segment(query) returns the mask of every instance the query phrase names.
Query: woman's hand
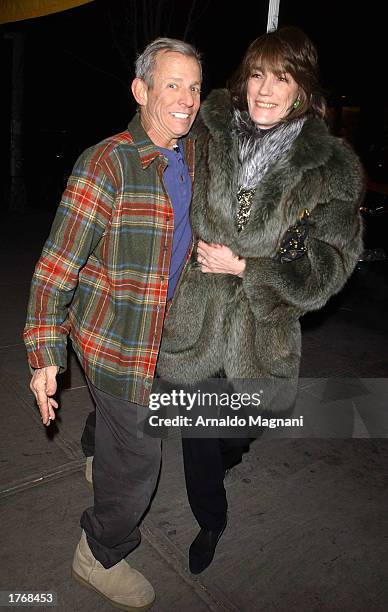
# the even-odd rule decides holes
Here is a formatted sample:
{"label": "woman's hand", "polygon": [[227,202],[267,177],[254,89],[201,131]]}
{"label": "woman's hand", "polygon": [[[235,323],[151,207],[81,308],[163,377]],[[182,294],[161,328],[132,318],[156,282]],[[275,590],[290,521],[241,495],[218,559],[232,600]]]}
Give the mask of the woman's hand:
{"label": "woman's hand", "polygon": [[207,244],[206,242],[199,240],[197,247],[197,260],[200,265],[202,273],[215,273],[230,274],[242,277],[245,270],[246,264],[245,259],[241,258],[241,259],[232,252],[230,248],[224,245],[214,244]]}

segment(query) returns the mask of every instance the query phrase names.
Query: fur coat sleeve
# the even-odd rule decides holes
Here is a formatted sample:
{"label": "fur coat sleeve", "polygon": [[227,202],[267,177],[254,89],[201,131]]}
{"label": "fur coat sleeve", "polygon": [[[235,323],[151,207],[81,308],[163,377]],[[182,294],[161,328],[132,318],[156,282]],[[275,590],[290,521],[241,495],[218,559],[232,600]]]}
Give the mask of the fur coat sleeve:
{"label": "fur coat sleeve", "polygon": [[[244,290],[249,299],[252,308],[260,317],[260,307],[258,308],[257,297],[265,287],[273,293],[274,302],[282,302],[291,306],[300,315],[308,311],[321,308],[329,298],[340,290],[354,269],[362,249],[362,226],[359,210],[362,187],[362,175],[358,161],[349,148],[343,143],[332,138],[330,156],[320,168],[302,171],[298,186],[290,192],[287,205],[295,211],[291,216],[297,221],[296,213],[308,209],[310,213],[307,246],[307,255],[285,264],[280,263],[272,257],[247,257],[243,285]],[[295,208],[295,200],[300,208],[298,212]],[[287,220],[294,221],[286,214]],[[282,225],[281,231],[288,229]],[[319,147],[319,139],[315,146]]]}

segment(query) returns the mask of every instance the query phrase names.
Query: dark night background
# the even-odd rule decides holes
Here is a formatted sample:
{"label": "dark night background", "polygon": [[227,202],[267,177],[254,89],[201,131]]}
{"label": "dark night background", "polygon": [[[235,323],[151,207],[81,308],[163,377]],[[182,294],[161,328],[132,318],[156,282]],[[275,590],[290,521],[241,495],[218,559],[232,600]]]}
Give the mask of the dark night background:
{"label": "dark night background", "polygon": [[[237,66],[249,42],[266,30],[268,6],[268,0],[227,3],[216,0],[133,0],[97,1],[49,16],[7,24],[1,27],[2,83],[3,110],[0,129],[3,176],[1,194],[3,209],[7,202],[11,83],[12,44],[8,33],[22,32],[24,40],[24,87],[22,127],[23,147],[23,161],[28,209],[55,209],[65,180],[78,154],[86,147],[111,134],[125,129],[134,107],[129,87],[133,74],[134,55],[157,35],[166,35],[185,39],[198,47],[204,58],[204,95],[213,88],[223,86],[227,78]],[[383,21],[383,3],[375,2],[363,3],[313,0],[280,0],[279,25],[298,25],[311,37],[319,51],[322,81],[335,117],[334,129],[351,140],[362,159],[372,180],[386,183],[387,100]]]}
{"label": "dark night background", "polygon": [[[157,612],[215,610],[261,612],[388,612],[387,518],[388,496],[387,342],[388,254],[388,118],[385,2],[378,0],[280,0],[279,25],[298,25],[311,37],[319,52],[322,80],[331,106],[331,129],[352,143],[364,163],[369,183],[363,208],[366,249],[346,287],[323,308],[302,317],[303,346],[301,376],[304,398],[299,414],[306,414],[306,434],[264,434],[229,476],[230,523],[207,576],[190,577],[187,570],[187,550],[197,528],[187,502],[178,434],[163,440],[163,466],[159,489],[143,527],[143,544],[134,553],[133,563],[155,585]],[[69,566],[78,536],[78,519],[81,509],[90,504],[90,493],[84,479],[84,458],[79,442],[85,418],[92,408],[82,371],[70,347],[69,368],[60,379],[60,410],[54,426],[43,428],[29,388],[30,376],[22,337],[32,272],[46,238],[66,180],[80,152],[105,137],[125,129],[135,109],[129,87],[136,53],[158,35],[174,36],[195,44],[204,56],[204,97],[212,88],[223,86],[251,41],[266,31],[268,0],[229,2],[218,0],[97,0],[80,7],[53,15],[0,25],[1,96],[0,133],[0,259],[2,266],[0,281],[0,473],[1,589],[58,593],[57,612],[109,610],[109,604],[71,580]],[[21,199],[11,198],[10,145],[13,45],[12,35],[24,42],[24,60],[19,167]]]}

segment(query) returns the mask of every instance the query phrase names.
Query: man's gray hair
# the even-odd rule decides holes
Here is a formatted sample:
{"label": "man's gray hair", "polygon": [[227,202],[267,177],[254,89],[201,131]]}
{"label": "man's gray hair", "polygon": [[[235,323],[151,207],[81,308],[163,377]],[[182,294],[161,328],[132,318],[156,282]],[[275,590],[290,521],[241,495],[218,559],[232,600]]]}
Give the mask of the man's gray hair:
{"label": "man's gray hair", "polygon": [[136,77],[141,78],[151,88],[153,84],[153,75],[157,53],[161,51],[170,52],[177,52],[189,57],[193,57],[198,63],[202,80],[202,73],[201,58],[199,53],[192,45],[181,40],[163,37],[159,37],[149,44],[142,53],[136,58],[135,67]]}

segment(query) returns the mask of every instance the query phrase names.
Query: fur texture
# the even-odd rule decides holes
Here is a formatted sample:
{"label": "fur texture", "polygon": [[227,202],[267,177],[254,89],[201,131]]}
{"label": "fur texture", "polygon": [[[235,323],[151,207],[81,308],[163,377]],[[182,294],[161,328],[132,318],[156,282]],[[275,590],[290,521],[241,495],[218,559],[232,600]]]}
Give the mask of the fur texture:
{"label": "fur texture", "polygon": [[[236,222],[238,179],[238,139],[231,129],[233,111],[227,90],[215,90],[203,105],[196,125],[197,143],[196,175],[191,216],[195,236],[207,242],[225,244],[237,255],[246,259],[246,270],[242,279],[230,275],[204,274],[196,267],[194,259],[188,264],[175,295],[165,325],[158,365],[160,375],[176,383],[197,383],[224,368],[227,376],[233,378],[277,377],[293,381],[298,375],[301,347],[299,318],[308,311],[321,308],[331,296],[340,290],[352,272],[362,248],[362,231],[359,206],[363,190],[363,174],[358,159],[346,144],[329,134],[324,122],[308,117],[287,154],[270,167],[258,185],[253,198],[250,220],[242,232],[238,234]],[[278,263],[274,258],[285,231],[298,220],[302,211],[307,208],[311,213],[307,255],[287,264]]]}
{"label": "fur texture", "polygon": [[245,110],[242,114],[237,108],[234,112],[233,122],[233,126],[239,141],[239,159],[240,163],[239,178],[239,185],[245,189],[254,189],[270,166],[288,152],[293,142],[300,132],[306,118],[301,118],[285,123],[280,123],[268,130],[259,129],[250,118],[249,113]]}

